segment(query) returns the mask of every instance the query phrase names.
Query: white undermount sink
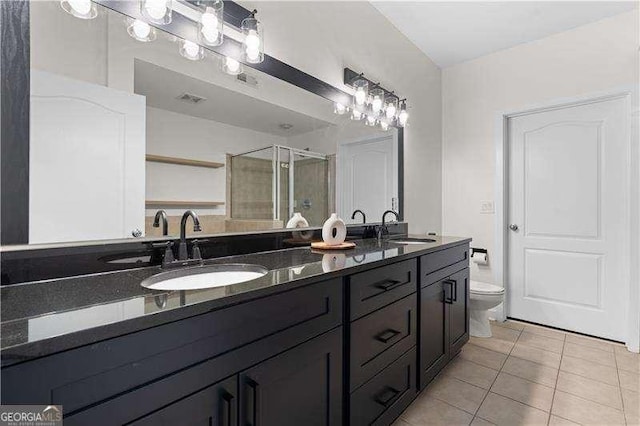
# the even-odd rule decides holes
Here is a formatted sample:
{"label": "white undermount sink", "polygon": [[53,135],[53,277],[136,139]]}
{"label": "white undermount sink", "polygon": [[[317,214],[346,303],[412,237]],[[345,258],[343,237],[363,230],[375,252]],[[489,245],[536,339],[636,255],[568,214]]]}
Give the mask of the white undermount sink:
{"label": "white undermount sink", "polygon": [[193,290],[213,288],[250,281],[262,277],[268,273],[267,269],[259,265],[243,264],[222,264],[218,265],[209,265],[178,269],[160,273],[150,277],[141,282],[142,286],[150,289],[166,291],[179,290]]}

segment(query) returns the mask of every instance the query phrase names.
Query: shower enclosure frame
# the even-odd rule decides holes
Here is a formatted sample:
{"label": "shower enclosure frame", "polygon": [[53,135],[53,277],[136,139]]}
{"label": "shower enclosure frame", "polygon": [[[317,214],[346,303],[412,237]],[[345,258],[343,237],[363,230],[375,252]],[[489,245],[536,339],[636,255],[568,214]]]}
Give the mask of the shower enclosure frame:
{"label": "shower enclosure frame", "polygon": [[[273,220],[282,220],[285,225],[287,220],[292,217],[294,212],[295,170],[295,155],[303,157],[329,161],[329,155],[282,145],[274,144],[230,156],[232,158],[267,150],[272,148],[272,192]],[[287,163],[289,184],[288,187],[288,217],[286,221],[280,217],[280,213],[282,205],[280,196],[279,196],[282,185],[282,177],[279,168],[282,163],[283,151],[288,152],[289,158]],[[330,189],[332,184],[330,173],[327,173],[327,196],[331,193]],[[233,192],[233,179],[231,182],[231,189]],[[328,200],[327,210],[330,203]]]}

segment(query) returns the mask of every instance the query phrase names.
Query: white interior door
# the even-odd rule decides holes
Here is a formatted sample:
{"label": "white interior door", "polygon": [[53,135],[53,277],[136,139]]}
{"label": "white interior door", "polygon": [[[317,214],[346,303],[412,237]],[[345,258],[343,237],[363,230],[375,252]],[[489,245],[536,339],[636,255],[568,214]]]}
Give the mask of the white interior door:
{"label": "white interior door", "polygon": [[31,77],[29,215],[29,244],[108,239],[131,237],[133,230],[138,229],[144,233],[145,156],[145,97],[59,76],[55,74],[32,70]]}
{"label": "white interior door", "polygon": [[[337,157],[338,168],[337,173],[338,215],[347,221],[351,221],[351,214],[356,208],[365,212],[368,222],[379,222],[384,211],[391,209],[397,211],[398,189],[397,178],[398,174],[397,141],[391,133],[356,142],[340,145]],[[357,221],[362,220],[358,216]]]}
{"label": "white interior door", "polygon": [[618,98],[556,109],[510,118],[508,123],[509,145],[509,216],[508,260],[509,316],[516,318],[620,341],[626,340],[626,314],[628,287],[627,269],[628,153],[626,110],[626,100]]}

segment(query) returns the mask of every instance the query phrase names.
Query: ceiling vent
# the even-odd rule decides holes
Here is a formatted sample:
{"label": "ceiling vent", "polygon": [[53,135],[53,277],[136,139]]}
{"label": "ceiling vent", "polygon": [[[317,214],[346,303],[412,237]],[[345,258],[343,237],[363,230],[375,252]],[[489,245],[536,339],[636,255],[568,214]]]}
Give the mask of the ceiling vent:
{"label": "ceiling vent", "polygon": [[196,95],[188,93],[184,93],[177,97],[178,100],[188,103],[193,104],[198,104],[202,102],[206,101],[206,98]]}

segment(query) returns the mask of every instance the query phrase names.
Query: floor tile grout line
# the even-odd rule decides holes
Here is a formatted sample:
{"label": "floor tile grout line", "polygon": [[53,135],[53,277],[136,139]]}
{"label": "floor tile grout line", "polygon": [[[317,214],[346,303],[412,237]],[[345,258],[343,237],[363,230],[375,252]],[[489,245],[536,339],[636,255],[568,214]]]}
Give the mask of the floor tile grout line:
{"label": "floor tile grout line", "polygon": [[[518,336],[516,340],[513,344],[509,352],[506,356],[503,362],[501,363],[500,370],[498,370],[498,373],[492,382],[475,412],[473,417],[475,417],[484,403],[487,397],[491,393],[491,389],[495,383],[498,377],[502,371],[506,362],[511,354],[515,345],[520,338],[521,334],[522,334],[522,330],[520,330]],[[485,420],[490,421],[481,417],[479,417]]]}
{"label": "floor tile grout line", "polygon": [[550,409],[549,416],[547,424],[551,423],[550,422],[551,417],[553,414],[553,409],[555,402],[555,398],[557,390],[557,386],[564,356],[564,352],[566,343],[566,334],[564,339],[562,349],[560,362],[556,376],[555,385],[554,383],[552,401]]}
{"label": "floor tile grout line", "polygon": [[618,367],[617,358],[614,349],[614,360],[616,372],[616,375],[618,379],[618,389],[622,404],[622,409],[625,425],[627,425],[627,418],[625,406],[624,397],[622,393],[622,389],[620,379],[619,369]]}

